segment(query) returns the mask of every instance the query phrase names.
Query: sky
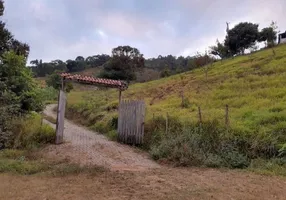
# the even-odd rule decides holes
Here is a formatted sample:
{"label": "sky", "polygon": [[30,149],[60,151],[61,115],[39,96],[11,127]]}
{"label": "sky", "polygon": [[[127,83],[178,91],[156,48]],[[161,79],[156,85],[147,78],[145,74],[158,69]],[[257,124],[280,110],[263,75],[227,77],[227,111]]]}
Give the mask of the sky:
{"label": "sky", "polygon": [[167,55],[184,56],[193,55],[197,52],[205,52],[209,46],[215,44],[217,39],[223,40],[226,33],[226,22],[230,22],[230,28],[240,22],[248,21],[259,24],[260,29],[269,25],[272,20],[276,21],[280,31],[284,32],[286,28],[286,0],[280,0],[159,0],[5,0],[5,12],[3,18],[9,30],[14,34],[16,39],[28,43],[30,47],[29,60],[40,59],[44,61],[74,59],[79,55],[85,57],[98,54],[111,54],[112,48],[122,45],[128,45],[138,48],[145,58],[156,57],[160,55]]}

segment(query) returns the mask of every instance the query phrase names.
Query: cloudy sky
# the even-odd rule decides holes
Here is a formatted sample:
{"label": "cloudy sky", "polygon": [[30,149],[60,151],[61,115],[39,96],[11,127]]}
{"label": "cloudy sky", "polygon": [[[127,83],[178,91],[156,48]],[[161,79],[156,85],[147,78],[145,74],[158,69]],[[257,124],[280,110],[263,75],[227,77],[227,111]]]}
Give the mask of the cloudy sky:
{"label": "cloudy sky", "polygon": [[269,25],[272,20],[277,21],[280,30],[284,32],[286,28],[286,0],[281,0],[5,0],[5,12],[4,19],[10,31],[14,34],[16,38],[29,44],[31,48],[29,60],[36,59],[42,59],[46,61],[57,59],[65,60],[74,58],[79,55],[86,56],[104,53],[110,54],[112,48],[121,45],[130,45],[138,48],[147,58],[170,54],[175,55],[192,55],[198,51],[204,52],[208,46],[214,44],[217,38],[223,40],[225,33],[226,21],[230,22],[231,27],[240,21],[251,21],[259,24],[261,28]]}

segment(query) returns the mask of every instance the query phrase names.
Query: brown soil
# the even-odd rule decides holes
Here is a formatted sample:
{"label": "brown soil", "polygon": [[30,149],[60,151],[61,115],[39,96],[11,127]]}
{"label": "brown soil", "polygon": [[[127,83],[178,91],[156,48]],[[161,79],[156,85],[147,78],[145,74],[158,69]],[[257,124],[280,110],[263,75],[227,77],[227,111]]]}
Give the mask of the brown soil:
{"label": "brown soil", "polygon": [[255,174],[237,171],[193,168],[186,169],[178,168],[163,168],[147,171],[141,171],[133,172],[129,171],[119,172],[112,171],[99,173],[95,175],[82,174],[77,176],[73,175],[62,177],[53,177],[41,175],[33,176],[17,176],[5,174],[0,174],[0,200],[11,199],[12,200],[21,199],[45,199],[60,200],[73,199],[85,200],[90,199],[108,199],[112,200],[125,199],[175,199],[195,199],[199,200],[210,199],[227,200],[231,199],[240,200],[257,199],[261,200],[278,199],[284,200],[286,197],[286,178],[255,175]]}

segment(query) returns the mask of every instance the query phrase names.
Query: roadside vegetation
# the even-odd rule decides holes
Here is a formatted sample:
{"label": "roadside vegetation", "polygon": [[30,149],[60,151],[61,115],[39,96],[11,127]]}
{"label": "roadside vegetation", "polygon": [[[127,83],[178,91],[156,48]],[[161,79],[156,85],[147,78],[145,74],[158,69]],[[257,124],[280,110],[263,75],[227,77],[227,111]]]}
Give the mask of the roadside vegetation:
{"label": "roadside vegetation", "polygon": [[[50,127],[42,123],[42,116],[38,113],[43,110],[45,103],[52,100],[55,100],[56,92],[53,88],[41,88],[38,83],[34,80],[30,69],[26,68],[26,62],[30,49],[28,44],[16,40],[11,32],[6,27],[4,22],[0,20],[0,41],[1,45],[0,58],[0,139],[0,172],[16,171],[22,174],[29,174],[43,169],[46,165],[39,164],[35,161],[26,161],[22,152],[31,151],[44,146],[44,145],[53,143],[55,139],[55,131]],[[0,0],[0,16],[2,16],[4,11],[4,6],[3,1]]]}
{"label": "roadside vegetation", "polygon": [[62,176],[75,175],[85,173],[90,175],[94,175],[108,171],[104,168],[99,166],[81,166],[76,164],[72,164],[65,161],[54,161],[46,160],[37,152],[39,151],[8,149],[0,151],[0,173],[7,173],[25,175],[36,175],[41,174],[49,176]]}
{"label": "roadside vegetation", "polygon": [[[123,93],[123,97],[129,99],[144,99],[147,106],[146,128],[143,148],[149,150],[153,158],[170,162],[180,165],[188,166],[192,165],[221,166],[236,168],[243,168],[253,166],[256,159],[268,160],[274,158],[279,160],[279,166],[285,169],[285,147],[286,137],[285,130],[286,108],[283,103],[286,97],[285,82],[285,67],[286,45],[281,45],[274,48],[276,53],[274,56],[272,49],[267,49],[247,55],[243,55],[213,63],[198,69],[150,82],[130,85],[129,89]],[[69,94],[68,101],[67,117],[74,120],[99,132],[107,134],[116,129],[118,101],[118,91],[112,89],[86,92],[82,91],[74,91]],[[229,105],[229,126],[225,125],[225,104]],[[198,112],[199,105],[202,113],[202,124],[199,123]],[[169,126],[166,134],[166,117],[168,113],[169,119]],[[181,90],[184,90],[184,103],[182,104]]]}

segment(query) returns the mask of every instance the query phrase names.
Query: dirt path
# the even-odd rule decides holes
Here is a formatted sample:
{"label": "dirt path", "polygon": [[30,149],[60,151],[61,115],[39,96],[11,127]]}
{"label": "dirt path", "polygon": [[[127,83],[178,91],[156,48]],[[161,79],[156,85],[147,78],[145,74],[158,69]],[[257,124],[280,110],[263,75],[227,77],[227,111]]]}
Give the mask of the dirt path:
{"label": "dirt path", "polygon": [[[143,170],[157,168],[160,166],[149,158],[147,154],[142,152],[135,152],[135,149],[128,146],[120,144],[116,142],[110,141],[103,135],[98,134],[87,129],[79,126],[68,120],[65,120],[64,139],[65,143],[61,145],[53,145],[44,150],[48,152],[48,155],[54,158],[57,157],[60,159],[67,159],[72,162],[77,163],[84,165],[97,165],[106,167],[112,170],[136,170],[134,171]],[[45,110],[44,113],[49,116],[56,118],[56,115],[53,110],[56,105],[48,105]]]}
{"label": "dirt path", "polygon": [[30,200],[34,199],[49,200],[66,200],[70,199],[81,200],[120,200],[124,199],[137,200],[150,200],[154,199],[159,200],[207,200],[211,199],[216,200],[286,200],[286,179],[277,177],[263,176],[232,170],[203,169],[201,168],[163,168],[157,169],[133,172],[132,171],[116,172],[112,171],[90,175],[84,174],[61,177],[51,177],[42,175],[30,176],[15,176],[7,174],[0,174],[0,199],[3,200],[9,199],[14,200],[19,199]]}

